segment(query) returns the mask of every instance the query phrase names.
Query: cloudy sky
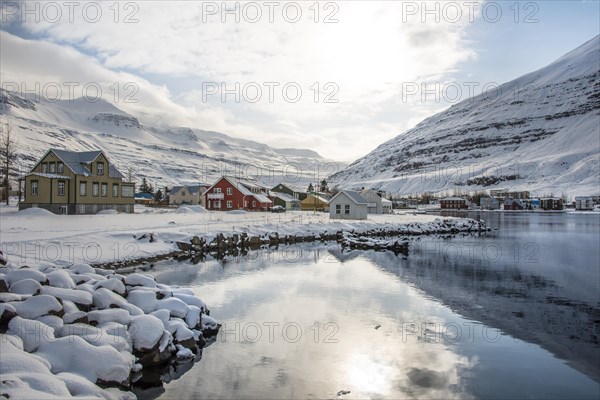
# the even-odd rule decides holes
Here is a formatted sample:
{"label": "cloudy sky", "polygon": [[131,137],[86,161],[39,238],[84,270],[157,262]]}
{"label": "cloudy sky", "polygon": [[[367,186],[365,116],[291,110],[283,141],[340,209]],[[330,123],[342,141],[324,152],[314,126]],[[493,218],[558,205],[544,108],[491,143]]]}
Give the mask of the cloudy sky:
{"label": "cloudy sky", "polygon": [[63,87],[60,98],[81,97],[84,87],[102,88],[102,97],[147,123],[196,127],[263,142],[278,147],[306,147],[338,161],[352,161],[428,117],[488,85],[499,84],[543,66],[600,33],[599,1],[472,1],[296,2],[264,1],[231,3],[190,1],[144,1],[2,2],[0,41],[0,79],[4,85],[17,83],[26,87]]}

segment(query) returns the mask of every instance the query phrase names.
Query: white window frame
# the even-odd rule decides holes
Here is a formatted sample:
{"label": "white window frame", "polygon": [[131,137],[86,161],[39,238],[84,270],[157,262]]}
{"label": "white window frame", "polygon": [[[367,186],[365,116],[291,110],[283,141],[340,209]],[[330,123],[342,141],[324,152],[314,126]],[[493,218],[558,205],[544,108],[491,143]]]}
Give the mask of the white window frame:
{"label": "white window frame", "polygon": [[132,186],[122,185],[121,188],[121,196],[124,197],[134,197],[134,190]]}
{"label": "white window frame", "polygon": [[92,183],[92,196],[94,197],[98,197],[99,195],[100,187],[99,183]]}
{"label": "white window frame", "polygon": [[344,207],[344,215],[350,215],[350,204],[345,204]]}
{"label": "white window frame", "polygon": [[31,195],[36,196],[38,195],[38,191],[39,183],[36,179],[35,181],[31,181]]}
{"label": "white window frame", "polygon": [[232,195],[232,189],[233,188],[229,187],[225,190],[227,191],[227,195]]}
{"label": "white window frame", "polygon": [[80,196],[87,196],[87,182],[80,182],[79,193]]}
{"label": "white window frame", "polygon": [[222,192],[221,188],[217,188],[219,187],[215,188],[214,187],[213,193],[217,194],[221,194]]}
{"label": "white window frame", "polygon": [[46,163],[42,163],[41,167],[42,173],[47,173],[48,171],[48,164]]}
{"label": "white window frame", "polygon": [[341,214],[341,204],[336,204],[335,209],[335,214]]}
{"label": "white window frame", "polygon": [[256,207],[256,201],[252,201],[252,206],[253,208]]}
{"label": "white window frame", "polygon": [[231,209],[232,207],[233,209],[233,202],[230,200],[228,200],[227,203],[227,208]]}
{"label": "white window frame", "polygon": [[104,163],[102,162],[97,162],[96,167],[97,176],[103,176],[104,174]]}
{"label": "white window frame", "polygon": [[57,172],[59,173],[63,173],[64,171],[64,163],[60,162],[57,165]]}
{"label": "white window frame", "polygon": [[65,196],[65,182],[63,181],[58,181],[58,185],[57,194],[59,196]]}
{"label": "white window frame", "polygon": [[118,197],[119,193],[119,185],[117,184],[113,184],[112,187],[112,197]]}
{"label": "white window frame", "polygon": [[56,171],[56,164],[54,162],[50,162],[52,163],[49,163],[49,173],[54,174]]}
{"label": "white window frame", "polygon": [[108,184],[106,183],[101,183],[101,197],[107,197],[108,195]]}

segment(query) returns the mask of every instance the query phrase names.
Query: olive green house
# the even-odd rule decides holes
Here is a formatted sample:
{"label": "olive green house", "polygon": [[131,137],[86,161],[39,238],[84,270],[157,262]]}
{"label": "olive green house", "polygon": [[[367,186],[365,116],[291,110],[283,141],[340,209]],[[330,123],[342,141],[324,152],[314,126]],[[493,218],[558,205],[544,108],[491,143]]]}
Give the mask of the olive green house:
{"label": "olive green house", "polygon": [[43,208],[57,214],[94,214],[103,210],[113,209],[121,212],[134,213],[134,201],[135,183],[125,181],[125,177],[120,173],[101,150],[78,152],[56,149],[50,149],[24,178],[24,201],[19,203],[19,210],[34,207]]}

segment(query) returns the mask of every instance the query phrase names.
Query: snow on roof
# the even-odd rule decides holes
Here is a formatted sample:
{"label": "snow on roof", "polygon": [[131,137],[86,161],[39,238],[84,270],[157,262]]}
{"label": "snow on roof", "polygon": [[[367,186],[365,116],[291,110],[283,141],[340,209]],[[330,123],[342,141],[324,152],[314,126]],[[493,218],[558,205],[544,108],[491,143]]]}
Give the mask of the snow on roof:
{"label": "snow on roof", "polygon": [[49,178],[54,179],[70,179],[70,177],[64,175],[45,173],[32,172],[26,175],[27,176],[37,176]]}
{"label": "snow on roof", "polygon": [[182,185],[180,186],[173,186],[170,193],[172,195],[178,194],[177,193],[182,190],[185,189],[189,191],[191,195],[196,195],[200,193],[201,185]]}
{"label": "snow on roof", "polygon": [[461,200],[466,201],[466,199],[459,197],[448,197],[441,199],[441,201],[452,200]]}
{"label": "snow on roof", "polygon": [[387,204],[392,204],[392,201],[383,197],[381,198],[382,204],[384,203]]}
{"label": "snow on roof", "polygon": [[310,199],[311,196],[325,203],[329,203],[330,199],[330,197],[326,195],[319,193],[309,193],[306,199]]}
{"label": "snow on roof", "polygon": [[272,203],[272,201],[265,195],[261,193],[252,193],[252,196],[262,203]]}
{"label": "snow on roof", "polygon": [[275,197],[285,201],[294,201],[299,202],[300,200],[286,193],[280,192],[273,192],[271,193],[272,197]]}
{"label": "snow on roof", "polygon": [[[78,152],[53,148],[51,148],[40,160],[50,153],[54,153],[64,164],[76,174],[87,176],[91,175],[89,168],[84,164],[89,164],[104,153],[100,150]],[[118,178],[125,178],[110,162],[108,171],[109,177]],[[39,162],[33,167],[36,168]]]}
{"label": "snow on roof", "polygon": [[367,204],[368,202],[365,198],[355,191],[346,190],[342,190],[331,199],[331,201],[332,201],[339,196],[339,195],[344,194],[352,201],[356,204]]}

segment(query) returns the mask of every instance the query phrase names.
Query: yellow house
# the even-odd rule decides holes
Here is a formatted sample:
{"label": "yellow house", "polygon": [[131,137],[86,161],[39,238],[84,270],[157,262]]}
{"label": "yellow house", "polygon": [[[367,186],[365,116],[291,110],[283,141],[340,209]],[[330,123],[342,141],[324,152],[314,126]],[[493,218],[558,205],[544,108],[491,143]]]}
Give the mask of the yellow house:
{"label": "yellow house", "polygon": [[315,193],[309,193],[305,199],[300,202],[300,207],[301,211],[329,211],[329,202],[330,198],[328,194],[313,192]]}
{"label": "yellow house", "polygon": [[124,181],[124,177],[100,150],[82,152],[78,152],[56,149],[50,149],[24,178],[25,184],[24,190],[25,200],[18,205],[20,210],[33,207],[43,208],[57,214],[94,214],[101,210],[113,209],[121,212],[134,213],[134,201],[135,183]]}

